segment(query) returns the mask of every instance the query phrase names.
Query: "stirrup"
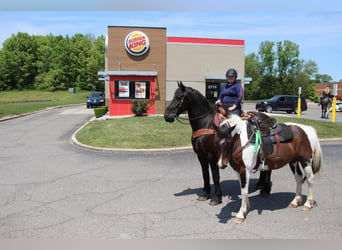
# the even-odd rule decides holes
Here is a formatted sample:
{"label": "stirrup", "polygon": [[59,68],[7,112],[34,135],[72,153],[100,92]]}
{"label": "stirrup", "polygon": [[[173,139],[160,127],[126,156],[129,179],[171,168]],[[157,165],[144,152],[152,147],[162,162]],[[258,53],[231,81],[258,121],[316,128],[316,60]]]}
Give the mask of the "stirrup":
{"label": "stirrup", "polygon": [[263,159],[261,160],[261,164],[259,164],[259,167],[251,171],[254,173],[256,173],[258,171],[264,171],[268,169],[265,169],[265,164],[263,163],[265,163]]}

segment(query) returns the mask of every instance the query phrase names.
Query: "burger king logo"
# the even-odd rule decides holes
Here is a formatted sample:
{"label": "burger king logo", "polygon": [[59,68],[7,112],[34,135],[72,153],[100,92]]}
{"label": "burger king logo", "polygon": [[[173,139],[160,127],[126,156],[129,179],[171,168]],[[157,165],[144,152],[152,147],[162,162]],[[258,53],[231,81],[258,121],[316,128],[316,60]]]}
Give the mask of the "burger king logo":
{"label": "burger king logo", "polygon": [[128,53],[135,56],[140,56],[144,54],[148,51],[150,45],[149,40],[149,39],[146,34],[140,31],[133,31],[126,36],[125,41],[125,47]]}

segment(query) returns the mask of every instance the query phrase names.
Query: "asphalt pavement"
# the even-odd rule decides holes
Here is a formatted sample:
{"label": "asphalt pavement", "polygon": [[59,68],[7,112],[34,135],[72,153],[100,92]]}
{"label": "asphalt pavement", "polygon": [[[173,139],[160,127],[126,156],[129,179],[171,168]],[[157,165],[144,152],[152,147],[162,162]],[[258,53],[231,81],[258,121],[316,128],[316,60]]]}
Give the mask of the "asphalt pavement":
{"label": "asphalt pavement", "polygon": [[[242,224],[238,225],[233,222],[233,217],[240,205],[239,195],[240,191],[235,173],[229,167],[221,171],[221,182],[224,196],[223,203],[217,206],[210,206],[208,201],[197,201],[197,194],[202,188],[202,176],[199,164],[192,150],[155,152],[125,152],[87,149],[71,143],[72,135],[93,116],[92,110],[88,110],[83,106],[74,106],[48,110],[15,119],[0,122],[0,239],[341,239],[342,225],[340,218],[342,202],[338,195],[341,190],[342,170],[339,163],[342,144],[323,144],[324,168],[322,173],[316,177],[314,193],[316,205],[310,212],[303,212],[300,208],[290,209],[286,207],[292,199],[295,191],[294,179],[288,167],[277,170],[272,175],[273,187],[270,197],[261,197],[252,187],[258,177],[257,173],[252,176],[249,196],[251,205],[246,221]],[[304,194],[308,191],[305,185]]]}

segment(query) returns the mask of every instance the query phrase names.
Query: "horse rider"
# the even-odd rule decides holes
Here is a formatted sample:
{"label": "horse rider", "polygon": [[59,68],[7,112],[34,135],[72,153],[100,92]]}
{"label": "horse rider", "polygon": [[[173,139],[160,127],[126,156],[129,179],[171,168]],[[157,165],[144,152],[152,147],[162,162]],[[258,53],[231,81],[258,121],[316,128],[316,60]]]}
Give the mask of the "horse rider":
{"label": "horse rider", "polygon": [[[222,104],[222,107],[227,111],[234,114],[241,116],[242,112],[242,108],[241,106],[244,94],[243,88],[241,84],[237,82],[237,71],[233,68],[229,68],[226,72],[227,83],[224,88],[220,93],[218,99],[215,103],[219,105]],[[270,194],[272,184],[271,179],[271,170],[267,171],[260,171],[259,181],[255,185],[256,189],[261,189],[261,193]]]}
{"label": "horse rider", "polygon": [[244,94],[242,85],[236,81],[237,79],[237,71],[233,68],[231,68],[227,70],[226,75],[227,84],[225,85],[223,89],[220,93],[218,99],[215,103],[216,104],[222,104],[222,107],[227,111],[240,116],[242,112],[241,108],[241,104],[243,99]]}
{"label": "horse rider", "polygon": [[321,101],[325,98],[329,98],[330,99],[334,97],[335,96],[331,95],[331,92],[330,87],[326,87],[322,93],[320,97],[320,101]]}

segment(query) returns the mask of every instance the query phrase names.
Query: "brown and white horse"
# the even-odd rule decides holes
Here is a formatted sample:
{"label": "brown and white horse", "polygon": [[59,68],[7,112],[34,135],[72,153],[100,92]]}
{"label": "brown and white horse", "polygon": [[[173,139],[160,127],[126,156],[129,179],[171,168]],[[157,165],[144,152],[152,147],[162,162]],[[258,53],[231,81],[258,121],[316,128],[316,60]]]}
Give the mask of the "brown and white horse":
{"label": "brown and white horse", "polygon": [[[314,127],[291,123],[287,123],[293,135],[292,140],[282,143],[273,144],[273,152],[267,155],[264,160],[265,168],[271,170],[280,168],[288,164],[293,172],[297,184],[295,198],[290,202],[289,207],[293,208],[299,206],[302,202],[302,185],[306,180],[308,183],[308,194],[302,210],[307,211],[311,209],[314,203],[313,192],[313,181],[314,175],[322,168],[322,153],[319,141]],[[239,116],[233,115],[229,115],[227,119],[221,123],[221,126],[217,129],[218,141],[220,145],[220,155],[218,163],[219,167],[231,166],[237,174],[240,183],[241,193],[241,206],[234,220],[237,223],[242,223],[246,217],[249,206],[248,191],[250,176],[251,172],[260,161],[260,153],[259,155],[260,145],[255,145],[249,137],[247,133],[248,120],[242,120]]]}

